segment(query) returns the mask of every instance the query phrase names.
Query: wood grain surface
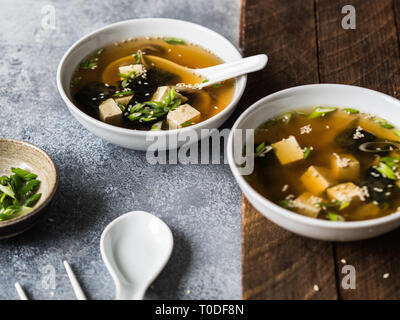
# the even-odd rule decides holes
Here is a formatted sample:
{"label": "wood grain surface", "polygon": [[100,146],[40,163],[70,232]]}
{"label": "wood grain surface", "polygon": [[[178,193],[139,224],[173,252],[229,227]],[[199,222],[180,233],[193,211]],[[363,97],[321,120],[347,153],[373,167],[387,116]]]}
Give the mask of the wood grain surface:
{"label": "wood grain surface", "polygon": [[[258,213],[247,200],[244,200],[242,214],[242,283],[244,299],[308,299],[313,298],[336,299],[335,273],[332,247],[330,243],[311,240],[290,233],[273,224]],[[246,106],[268,94],[292,86],[319,82],[314,10],[314,0],[245,0],[242,9],[241,43],[245,56],[263,52],[269,55],[269,63],[264,71],[250,75],[245,100],[241,103]],[[314,285],[318,285],[320,291],[313,290]]]}
{"label": "wood grain surface", "polygon": [[[339,13],[344,5],[349,3],[345,0],[336,1],[324,0],[318,0],[317,7],[319,66],[321,82],[342,83],[362,86],[383,92],[395,96],[400,85],[400,69],[399,46],[392,0],[362,0],[352,1],[352,5],[356,8],[357,25],[355,30],[345,30],[340,27],[342,17]],[[334,245],[338,274],[342,267],[340,260],[345,259],[348,264],[354,265],[356,272],[356,290],[345,290],[339,285],[339,298],[344,299],[400,299],[400,275],[396,270],[400,263],[400,246],[396,245],[400,242],[400,230],[385,236],[375,239],[353,243],[338,243]],[[390,274],[388,279],[382,278],[385,273]]]}
{"label": "wood grain surface", "polygon": [[[282,89],[302,84],[323,82],[352,84],[370,88],[395,96],[399,96],[400,78],[399,34],[400,16],[400,0],[354,0],[350,3],[356,8],[356,30],[346,30],[341,27],[342,14],[341,9],[349,1],[315,0],[243,0],[241,22],[240,43],[245,56],[265,52],[270,58],[266,69],[250,76],[248,88],[242,102],[244,107],[266,95]],[[400,231],[372,240],[350,243],[331,243],[311,240],[297,236],[278,227],[259,214],[243,196],[242,219],[242,281],[243,299],[400,299],[400,275],[395,271],[400,262]],[[356,290],[345,290],[341,288],[343,259],[356,268]],[[388,272],[389,278],[382,278]],[[314,290],[314,285],[318,286],[318,291]]]}

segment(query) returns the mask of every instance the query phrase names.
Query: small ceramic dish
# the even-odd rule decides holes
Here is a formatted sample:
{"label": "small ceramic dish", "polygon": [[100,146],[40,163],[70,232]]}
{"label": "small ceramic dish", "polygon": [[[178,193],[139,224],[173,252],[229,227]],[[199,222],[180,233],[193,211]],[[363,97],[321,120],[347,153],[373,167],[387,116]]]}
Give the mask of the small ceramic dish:
{"label": "small ceramic dish", "polygon": [[[342,108],[352,108],[387,119],[396,126],[400,127],[400,101],[383,93],[355,86],[332,84],[316,84],[290,88],[270,95],[260,100],[247,109],[239,118],[234,125],[228,141],[228,161],[233,174],[241,189],[247,198],[257,210],[274,223],[288,230],[303,236],[320,240],[339,241],[355,241],[374,237],[388,232],[400,226],[400,212],[379,218],[369,220],[340,222],[312,218],[295,213],[281,207],[264,197],[249,185],[241,174],[239,169],[234,160],[233,133],[234,129],[255,129],[268,119],[285,112],[312,106],[325,105]],[[245,144],[244,139],[240,148]]]}
{"label": "small ceramic dish", "polygon": [[[152,37],[163,37],[172,36],[187,40],[210,51],[227,63],[243,58],[238,50],[225,38],[219,34],[205,27],[192,23],[180,20],[157,18],[149,18],[147,19],[136,19],[115,23],[95,31],[79,40],[66,52],[59,65],[57,73],[57,85],[60,94],[72,115],[86,128],[97,136],[114,144],[137,150],[146,150],[151,144],[164,138],[167,143],[165,149],[175,149],[187,142],[178,137],[191,135],[195,132],[197,138],[207,136],[199,134],[201,129],[212,129],[217,128],[223,124],[233,112],[245,89],[247,77],[243,76],[236,79],[234,95],[228,106],[219,113],[211,118],[197,124],[180,129],[156,131],[145,131],[122,128],[105,123],[94,118],[81,111],[74,103],[70,93],[70,82],[74,71],[80,62],[89,54],[97,49],[114,42],[129,38]],[[165,148],[159,146],[160,150]]]}
{"label": "small ceramic dish", "polygon": [[44,208],[50,203],[56,191],[58,183],[58,174],[54,163],[50,157],[41,149],[29,143],[11,139],[0,138],[0,176],[13,174],[9,171],[11,167],[18,167],[29,171],[38,175],[38,178],[41,182],[38,192],[43,193],[38,203],[34,206],[33,211],[10,220],[0,221],[0,238],[6,238],[15,236],[27,230],[33,226],[44,212]]}

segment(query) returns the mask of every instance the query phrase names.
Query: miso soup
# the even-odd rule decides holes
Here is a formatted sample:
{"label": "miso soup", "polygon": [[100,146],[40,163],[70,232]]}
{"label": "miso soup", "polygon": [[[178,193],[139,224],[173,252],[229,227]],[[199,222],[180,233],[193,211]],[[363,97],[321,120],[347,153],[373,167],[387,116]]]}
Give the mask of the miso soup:
{"label": "miso soup", "polygon": [[88,55],[79,65],[71,80],[71,93],[77,106],[86,113],[109,124],[126,128],[146,130],[162,130],[183,128],[200,122],[210,118],[222,111],[231,101],[234,90],[234,79],[199,90],[195,84],[208,81],[193,73],[188,74],[176,68],[167,68],[161,63],[155,62],[150,57],[159,57],[192,69],[208,67],[223,63],[221,59],[212,53],[198,46],[177,38],[141,38],[139,39],[128,39],[105,46]]}
{"label": "miso soup", "polygon": [[[395,143],[400,141],[400,132],[394,126],[384,119],[349,108],[339,109],[332,107],[317,107],[315,108],[287,112],[263,123],[255,132],[255,171],[246,177],[250,185],[262,195],[279,205],[295,212],[309,217],[337,221],[348,221],[372,219],[388,215],[400,210],[399,188],[400,184],[400,153]],[[378,144],[370,142],[384,142],[385,148],[376,147]]]}

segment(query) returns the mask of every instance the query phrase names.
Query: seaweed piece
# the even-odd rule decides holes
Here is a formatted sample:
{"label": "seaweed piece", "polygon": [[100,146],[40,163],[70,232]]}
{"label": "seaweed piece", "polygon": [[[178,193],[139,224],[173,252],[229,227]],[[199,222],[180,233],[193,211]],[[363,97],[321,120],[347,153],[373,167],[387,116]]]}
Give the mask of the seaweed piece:
{"label": "seaweed piece", "polygon": [[81,106],[87,109],[89,112],[97,114],[98,108],[101,102],[113,96],[116,90],[115,86],[107,85],[101,82],[89,82],[84,86],[76,93],[74,97],[77,103]]}
{"label": "seaweed piece", "polygon": [[[368,142],[375,141],[377,137],[373,134],[360,128],[356,128],[348,128],[339,133],[335,138],[335,142],[341,147],[349,151],[353,152],[358,151],[358,147],[362,144]],[[353,137],[358,136],[358,139]]]}
{"label": "seaweed piece", "polygon": [[391,204],[394,198],[398,196],[398,189],[396,188],[395,181],[385,177],[382,173],[378,171],[376,167],[372,167],[367,170],[365,175],[361,181],[361,186],[366,186],[368,190],[369,194],[368,200],[377,202],[380,204],[386,203]]}
{"label": "seaweed piece", "polygon": [[170,82],[176,77],[176,75],[156,68],[152,68],[145,73],[129,81],[129,83],[123,89],[128,90],[134,91],[134,99],[131,99],[128,105],[133,105],[137,103],[141,103],[150,100],[152,96],[159,86],[163,86]]}

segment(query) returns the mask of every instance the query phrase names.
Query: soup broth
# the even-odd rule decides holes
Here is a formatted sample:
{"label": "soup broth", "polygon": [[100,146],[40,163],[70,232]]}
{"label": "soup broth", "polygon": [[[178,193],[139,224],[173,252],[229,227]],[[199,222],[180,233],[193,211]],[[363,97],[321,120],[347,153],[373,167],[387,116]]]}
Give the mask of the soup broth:
{"label": "soup broth", "polygon": [[400,132],[385,120],[353,109],[339,109],[328,107],[318,107],[313,110],[309,109],[288,112],[264,123],[255,131],[255,170],[246,179],[254,189],[270,200],[290,210],[310,217],[338,221],[350,221],[377,218],[397,212],[400,205],[399,189],[400,167],[400,154],[394,146],[389,146],[387,152],[365,152],[360,150],[359,146],[367,142],[380,141],[400,141]]}
{"label": "soup broth", "polygon": [[[195,69],[213,66],[223,62],[220,58],[208,51],[196,45],[187,43],[181,39],[142,38],[125,40],[106,46],[91,54],[82,61],[75,72],[71,81],[71,92],[77,106],[86,113],[109,124],[127,128],[148,130],[171,129],[167,118],[169,113],[177,109],[183,109],[189,120],[184,123],[179,123],[179,119],[173,123],[173,129],[191,125],[209,119],[223,110],[231,101],[234,91],[235,80],[229,80],[222,83],[199,90],[195,88],[196,83],[207,80],[194,75],[188,75],[177,70],[165,70],[157,64],[147,61],[147,56],[160,57],[186,67]],[[162,105],[165,101],[167,91],[157,91],[161,88],[174,88],[174,96],[167,110]],[[122,115],[107,118],[107,114],[102,114],[102,108],[109,112],[113,108],[118,113],[115,105],[121,108]],[[183,84],[195,85],[178,89],[175,84]],[[142,116],[145,110],[156,116]],[[144,103],[144,107],[138,108],[138,103]],[[147,103],[155,100],[158,105]],[[175,104],[179,97],[180,102]],[[183,104],[190,107],[181,107]],[[108,105],[102,105],[105,101]],[[192,118],[188,111],[192,112]]]}

